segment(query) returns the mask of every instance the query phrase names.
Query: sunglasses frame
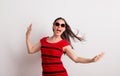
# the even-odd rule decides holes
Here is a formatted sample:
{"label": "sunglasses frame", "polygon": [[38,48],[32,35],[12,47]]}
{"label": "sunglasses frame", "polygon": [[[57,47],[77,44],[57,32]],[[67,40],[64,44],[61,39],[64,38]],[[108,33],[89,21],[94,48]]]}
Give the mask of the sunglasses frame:
{"label": "sunglasses frame", "polygon": [[61,24],[57,22],[55,22],[54,25],[57,26],[66,27],[66,25],[65,24]]}

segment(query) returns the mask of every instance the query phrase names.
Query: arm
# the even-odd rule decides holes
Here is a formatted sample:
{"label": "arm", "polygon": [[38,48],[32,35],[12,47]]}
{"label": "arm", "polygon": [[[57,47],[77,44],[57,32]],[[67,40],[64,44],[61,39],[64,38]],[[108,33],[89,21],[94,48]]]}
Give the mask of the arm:
{"label": "arm", "polygon": [[98,61],[104,54],[105,53],[102,53],[98,55],[94,56],[96,57],[90,58],[85,58],[79,57],[76,55],[71,47],[72,46],[65,46],[63,49],[66,53],[68,57],[72,59],[74,62],[79,63],[89,63]]}
{"label": "arm", "polygon": [[27,31],[26,34],[26,41],[27,49],[29,54],[32,54],[38,51],[39,51],[40,47],[41,46],[39,42],[33,46],[31,43],[30,39],[30,35],[32,28],[32,24],[29,25],[31,26],[29,26]]}

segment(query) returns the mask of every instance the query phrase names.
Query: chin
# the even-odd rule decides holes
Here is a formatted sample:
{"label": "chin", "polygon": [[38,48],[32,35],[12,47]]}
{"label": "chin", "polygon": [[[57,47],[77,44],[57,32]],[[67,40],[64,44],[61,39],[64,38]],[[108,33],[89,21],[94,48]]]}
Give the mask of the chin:
{"label": "chin", "polygon": [[61,36],[63,34],[60,33],[58,33],[53,35],[57,36]]}
{"label": "chin", "polygon": [[54,34],[57,36],[61,36],[61,34]]}

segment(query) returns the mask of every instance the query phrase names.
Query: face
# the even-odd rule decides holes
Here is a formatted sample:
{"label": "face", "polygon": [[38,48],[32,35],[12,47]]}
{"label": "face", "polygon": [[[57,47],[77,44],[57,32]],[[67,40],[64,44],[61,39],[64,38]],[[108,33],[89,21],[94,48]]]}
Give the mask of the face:
{"label": "face", "polygon": [[59,36],[61,36],[64,31],[65,31],[66,27],[64,20],[60,19],[61,20],[57,20],[53,25],[54,35]]}

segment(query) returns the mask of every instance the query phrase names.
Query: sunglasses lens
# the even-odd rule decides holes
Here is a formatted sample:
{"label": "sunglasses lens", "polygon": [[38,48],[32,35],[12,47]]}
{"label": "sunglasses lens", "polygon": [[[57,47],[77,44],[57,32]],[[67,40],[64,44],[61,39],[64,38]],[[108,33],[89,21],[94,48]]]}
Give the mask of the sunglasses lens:
{"label": "sunglasses lens", "polygon": [[55,23],[56,27],[57,26],[61,25],[59,23]]}
{"label": "sunglasses lens", "polygon": [[65,27],[65,24],[63,24],[55,23],[56,27],[57,26]]}
{"label": "sunglasses lens", "polygon": [[65,24],[61,24],[61,27],[65,27]]}

